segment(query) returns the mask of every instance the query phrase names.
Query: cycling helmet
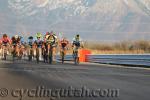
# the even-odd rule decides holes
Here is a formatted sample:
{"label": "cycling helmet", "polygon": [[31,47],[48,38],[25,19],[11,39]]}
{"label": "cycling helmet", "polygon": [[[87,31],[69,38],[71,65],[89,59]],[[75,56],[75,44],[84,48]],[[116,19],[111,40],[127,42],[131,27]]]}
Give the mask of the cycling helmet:
{"label": "cycling helmet", "polygon": [[80,35],[78,34],[76,36],[78,39]]}
{"label": "cycling helmet", "polygon": [[17,35],[14,36],[16,39],[20,37]]}
{"label": "cycling helmet", "polygon": [[7,34],[3,34],[3,38],[8,36],[7,35]]}
{"label": "cycling helmet", "polygon": [[11,39],[13,42],[15,39],[14,35]]}
{"label": "cycling helmet", "polygon": [[56,33],[53,33],[54,36],[56,36]]}
{"label": "cycling helmet", "polygon": [[51,33],[47,32],[46,31],[46,35],[49,35]]}
{"label": "cycling helmet", "polygon": [[42,34],[41,33],[37,33],[36,36],[37,38],[41,38],[42,36]]}
{"label": "cycling helmet", "polygon": [[24,37],[20,36],[21,39]]}
{"label": "cycling helmet", "polygon": [[29,39],[33,39],[33,37],[31,36],[29,37],[27,38]]}
{"label": "cycling helmet", "polygon": [[46,35],[45,38],[48,39],[50,35]]}
{"label": "cycling helmet", "polygon": [[23,39],[23,37],[21,36],[19,36],[19,39]]}
{"label": "cycling helmet", "polygon": [[64,37],[63,36],[62,41],[66,41],[67,39],[68,38]]}
{"label": "cycling helmet", "polygon": [[51,30],[50,35],[54,35],[54,32],[52,31]]}

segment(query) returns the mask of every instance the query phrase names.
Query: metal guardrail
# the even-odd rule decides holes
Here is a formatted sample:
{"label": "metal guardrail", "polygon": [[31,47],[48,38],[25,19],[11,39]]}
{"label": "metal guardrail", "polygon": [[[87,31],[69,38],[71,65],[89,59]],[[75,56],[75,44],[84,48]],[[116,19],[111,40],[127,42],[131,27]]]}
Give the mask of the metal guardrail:
{"label": "metal guardrail", "polygon": [[89,62],[95,63],[110,64],[115,64],[124,65],[139,66],[146,66],[150,67],[150,54],[140,55],[120,55],[116,54],[118,55],[86,55],[86,61]]}
{"label": "metal guardrail", "polygon": [[[138,66],[146,66],[150,67],[150,54],[140,55],[121,55],[115,54],[117,55],[86,55],[86,62],[96,63],[105,64],[114,64],[123,65]],[[73,57],[72,55],[69,55],[65,56],[65,61],[73,61]],[[56,57],[58,61],[62,59],[60,57],[58,54],[57,57]],[[27,57],[24,58],[23,56],[23,59],[27,59]],[[11,56],[10,58],[7,60],[10,60]]]}
{"label": "metal guardrail", "polygon": [[[86,55],[86,62],[96,63],[105,64],[110,64],[123,65],[138,66],[146,66],[150,67],[150,54],[136,55],[122,54],[123,55],[115,54],[117,55],[113,54],[115,55]],[[72,55],[67,55],[65,58],[66,61],[72,61],[73,59]],[[60,59],[59,56],[58,59]]]}

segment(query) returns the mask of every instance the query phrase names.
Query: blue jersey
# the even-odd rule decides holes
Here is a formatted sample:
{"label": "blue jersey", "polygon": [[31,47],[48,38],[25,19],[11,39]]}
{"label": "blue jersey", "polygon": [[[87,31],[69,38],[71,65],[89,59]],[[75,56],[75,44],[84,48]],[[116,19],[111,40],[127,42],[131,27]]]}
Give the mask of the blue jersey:
{"label": "blue jersey", "polygon": [[35,42],[38,48],[41,48],[42,46],[43,41],[41,40],[35,40]]}
{"label": "blue jersey", "polygon": [[32,47],[34,42],[33,40],[29,39],[28,44],[31,48]]}

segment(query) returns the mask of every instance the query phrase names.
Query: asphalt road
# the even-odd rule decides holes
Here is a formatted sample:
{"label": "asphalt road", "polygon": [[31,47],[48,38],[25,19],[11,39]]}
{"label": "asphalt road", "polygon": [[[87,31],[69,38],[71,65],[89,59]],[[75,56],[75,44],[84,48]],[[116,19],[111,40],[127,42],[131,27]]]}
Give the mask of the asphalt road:
{"label": "asphalt road", "polygon": [[[76,66],[70,63],[64,64],[63,65],[58,63],[52,65],[40,63],[41,64],[36,64],[35,62],[29,63],[25,61],[18,61],[14,62],[4,61],[0,61],[0,100],[150,100],[150,69],[132,68],[114,65],[105,65],[87,64],[83,64]],[[48,92],[42,92],[46,90]],[[84,94],[83,91],[87,91]],[[65,96],[63,94],[64,92]]]}

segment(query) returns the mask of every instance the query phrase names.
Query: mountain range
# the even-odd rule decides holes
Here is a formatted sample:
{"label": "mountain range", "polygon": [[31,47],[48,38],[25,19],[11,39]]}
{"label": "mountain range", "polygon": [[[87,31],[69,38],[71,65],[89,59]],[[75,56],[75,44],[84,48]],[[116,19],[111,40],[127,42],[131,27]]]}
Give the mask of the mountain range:
{"label": "mountain range", "polygon": [[132,40],[137,40],[141,39],[150,40],[150,0],[0,0],[0,33],[9,33],[10,35],[19,34],[23,35],[27,37],[29,34],[33,35],[37,32],[42,32],[43,34],[48,31],[53,31],[57,33],[57,34],[61,32],[65,37],[72,38],[76,34],[81,34],[82,38],[86,40],[109,41]]}

